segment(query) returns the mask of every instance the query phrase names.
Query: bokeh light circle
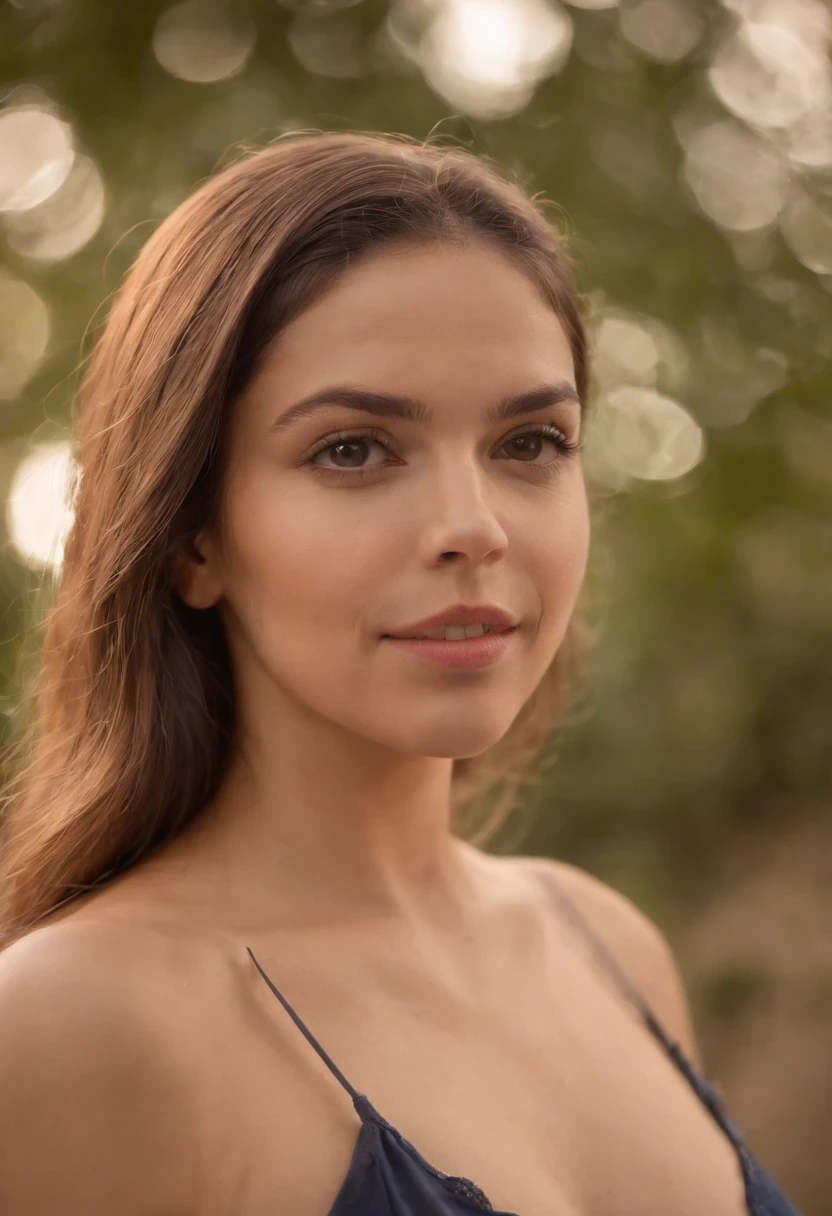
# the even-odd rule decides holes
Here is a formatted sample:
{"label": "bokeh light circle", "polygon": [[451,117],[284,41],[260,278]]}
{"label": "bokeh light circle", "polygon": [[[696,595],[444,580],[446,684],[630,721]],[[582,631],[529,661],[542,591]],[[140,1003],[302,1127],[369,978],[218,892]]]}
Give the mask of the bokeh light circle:
{"label": "bokeh light circle", "polygon": [[426,80],[445,99],[468,114],[485,118],[507,117],[522,110],[531,98],[535,86],[542,77],[558,72],[568,59],[573,37],[571,17],[555,0],[549,3],[539,0],[444,0],[420,41],[418,59]]}
{"label": "bokeh light circle", "polygon": [[624,385],[607,393],[599,404],[589,440],[591,479],[620,487],[632,480],[668,481],[682,477],[702,460],[705,450],[704,434],[698,423],[676,400],[643,386]]}
{"label": "bokeh light circle", "polygon": [[690,53],[699,43],[704,31],[703,21],[699,13],[684,0],[640,0],[640,2],[622,8],[620,18],[621,31],[630,44],[650,59],[667,64],[678,62]]}
{"label": "bokeh light circle", "polygon": [[242,70],[254,46],[256,34],[254,25],[248,20],[238,20],[215,0],[187,0],[165,11],[158,20],[152,36],[153,51],[160,65],[173,76],[192,83],[208,83],[233,77]]}
{"label": "bokeh light circle", "polygon": [[62,564],[65,537],[72,522],[72,511],[69,500],[73,482],[74,464],[68,442],[35,445],[25,456],[14,473],[6,506],[7,527],[12,544],[27,565],[57,568]]}
{"label": "bokeh light circle", "polygon": [[0,211],[14,213],[34,207],[48,199],[65,181],[72,167],[75,155],[71,127],[51,113],[36,106],[19,106],[0,111]]}
{"label": "bokeh light circle", "polygon": [[7,221],[7,237],[10,247],[23,256],[45,263],[52,263],[69,257],[84,247],[94,236],[100,228],[105,213],[105,189],[99,170],[93,161],[85,155],[78,155],[68,177],[62,186],[43,203],[25,212],[10,217]]}
{"label": "bokeh light circle", "polygon": [[789,28],[777,22],[749,22],[743,24],[723,42],[714,56],[707,74],[712,87],[724,105],[734,114],[753,124],[768,128],[787,128],[813,110],[830,102],[830,80],[828,60],[824,48],[805,41]]}
{"label": "bokeh light circle", "polygon": [[683,172],[685,178],[702,210],[721,227],[737,231],[748,231],[764,227],[775,222],[785,202],[789,187],[789,171],[785,160],[775,147],[750,130],[730,119],[706,124],[686,137],[686,155]]}

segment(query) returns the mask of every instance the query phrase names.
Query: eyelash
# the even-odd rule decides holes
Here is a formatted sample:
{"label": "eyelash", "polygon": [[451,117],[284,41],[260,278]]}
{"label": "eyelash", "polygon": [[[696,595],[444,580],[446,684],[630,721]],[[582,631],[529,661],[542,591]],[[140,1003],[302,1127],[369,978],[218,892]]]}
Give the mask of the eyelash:
{"label": "eyelash", "polygon": [[[374,429],[340,432],[323,441],[311,451],[304,464],[309,465],[312,474],[330,479],[359,481],[378,474],[386,465],[375,465],[365,469],[335,469],[313,464],[314,457],[343,443],[374,440],[387,448],[384,434]],[[558,448],[560,455],[553,460],[541,465],[526,461],[518,462],[537,469],[543,469],[550,475],[554,475],[555,469],[564,458],[569,458],[581,449],[581,441],[573,442],[568,440],[561,429],[545,424],[538,424],[523,431],[515,433],[503,441],[503,445],[527,436],[538,436],[549,439]]]}

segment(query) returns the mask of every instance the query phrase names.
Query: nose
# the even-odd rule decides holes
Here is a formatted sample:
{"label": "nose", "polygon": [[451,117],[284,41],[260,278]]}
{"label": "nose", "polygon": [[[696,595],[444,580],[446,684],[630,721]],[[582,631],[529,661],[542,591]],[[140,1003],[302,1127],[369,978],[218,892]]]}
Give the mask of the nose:
{"label": "nose", "polygon": [[446,470],[435,478],[426,493],[425,520],[421,537],[422,558],[427,566],[452,560],[465,560],[474,566],[486,561],[496,562],[505,554],[508,544],[508,536],[498,517],[493,504],[484,493],[480,479],[474,470],[462,471],[457,466]]}

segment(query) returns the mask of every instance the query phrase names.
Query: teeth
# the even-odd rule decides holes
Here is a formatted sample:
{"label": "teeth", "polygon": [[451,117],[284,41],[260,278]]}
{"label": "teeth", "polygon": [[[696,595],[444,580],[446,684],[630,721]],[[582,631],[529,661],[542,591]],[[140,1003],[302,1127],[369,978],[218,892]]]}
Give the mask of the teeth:
{"label": "teeth", "polygon": [[461,640],[493,632],[493,626],[481,624],[466,625],[441,627],[427,632],[421,636],[435,640]]}

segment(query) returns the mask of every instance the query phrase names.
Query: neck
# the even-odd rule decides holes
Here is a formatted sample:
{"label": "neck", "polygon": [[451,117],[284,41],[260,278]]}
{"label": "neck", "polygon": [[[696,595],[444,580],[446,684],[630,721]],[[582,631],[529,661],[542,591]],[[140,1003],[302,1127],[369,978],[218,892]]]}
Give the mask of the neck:
{"label": "neck", "polygon": [[379,918],[447,926],[462,922],[475,899],[468,856],[471,849],[453,835],[451,828],[451,759],[404,755],[344,731],[331,722],[312,721],[295,712],[274,725],[246,730],[235,745],[221,786],[212,802],[201,812],[188,835],[188,847],[205,877],[222,917],[264,927]]}

